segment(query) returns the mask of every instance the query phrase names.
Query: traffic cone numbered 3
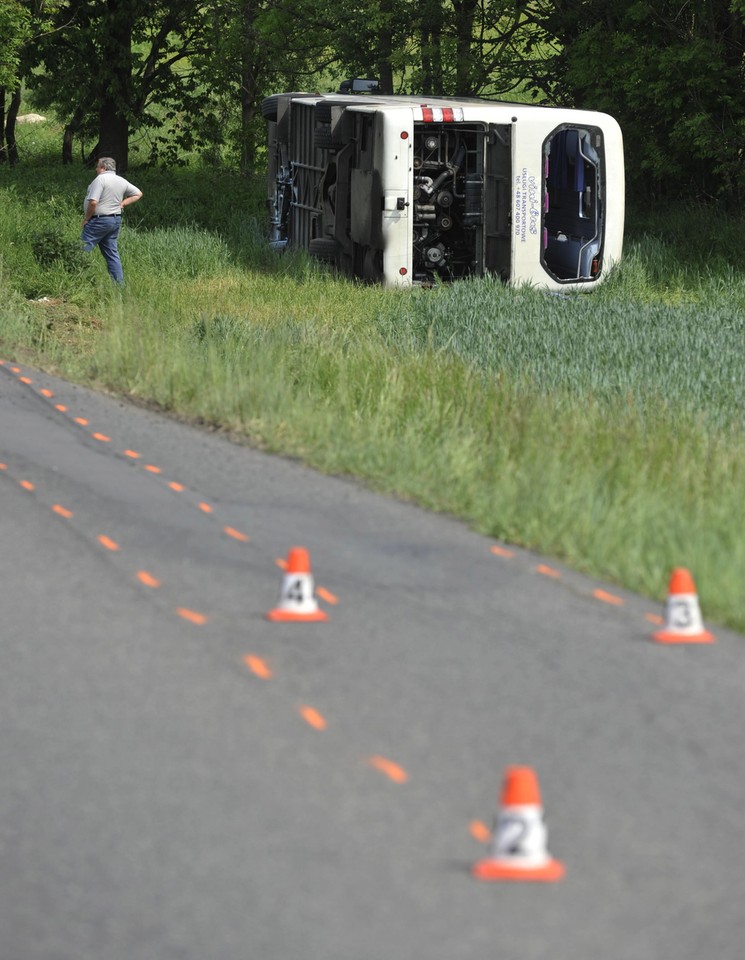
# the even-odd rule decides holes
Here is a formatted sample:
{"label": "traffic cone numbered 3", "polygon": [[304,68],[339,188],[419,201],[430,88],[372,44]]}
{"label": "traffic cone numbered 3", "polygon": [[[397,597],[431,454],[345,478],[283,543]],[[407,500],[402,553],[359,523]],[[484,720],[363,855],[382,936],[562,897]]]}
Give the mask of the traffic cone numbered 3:
{"label": "traffic cone numbered 3", "polygon": [[324,621],[328,619],[328,615],[320,609],[314,594],[314,581],[311,573],[309,553],[305,547],[292,547],[289,551],[285,572],[283,576],[278,606],[267,613],[266,618],[271,621]]}
{"label": "traffic cone numbered 3", "polygon": [[676,568],[672,573],[669,584],[668,595],[665,606],[664,625],[663,629],[654,633],[653,638],[656,642],[667,644],[694,643],[713,643],[715,638],[704,626],[693,577],[686,568]]}
{"label": "traffic cone numbered 3", "polygon": [[505,772],[501,802],[493,835],[491,856],[475,863],[472,868],[473,878],[484,881],[556,881],[562,878],[565,872],[564,865],[550,856],[547,849],[547,829],[544,821],[537,776],[530,767],[508,767]]}

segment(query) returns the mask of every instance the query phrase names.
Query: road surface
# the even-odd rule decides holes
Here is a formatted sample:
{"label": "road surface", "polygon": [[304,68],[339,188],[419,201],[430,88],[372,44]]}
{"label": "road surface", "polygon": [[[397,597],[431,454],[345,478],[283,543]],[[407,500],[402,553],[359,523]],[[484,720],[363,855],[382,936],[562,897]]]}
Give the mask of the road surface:
{"label": "road surface", "polygon": [[[2,667],[0,681],[0,960],[621,960],[740,960],[745,950],[745,639],[706,621],[718,641],[708,646],[664,647],[650,641],[660,606],[469,531],[464,525],[237,444],[5,360],[0,367],[0,593],[2,597]],[[469,875],[497,811],[502,773],[512,763],[532,766],[540,779],[551,853],[566,865],[565,879],[553,884],[483,884]],[[264,614],[277,604],[287,551],[295,544],[309,549],[324,623],[269,623]]]}

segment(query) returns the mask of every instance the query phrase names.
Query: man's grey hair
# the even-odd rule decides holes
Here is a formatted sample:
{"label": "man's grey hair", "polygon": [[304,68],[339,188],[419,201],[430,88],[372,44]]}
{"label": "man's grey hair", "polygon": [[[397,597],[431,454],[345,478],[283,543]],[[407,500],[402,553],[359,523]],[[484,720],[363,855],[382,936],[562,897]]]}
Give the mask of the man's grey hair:
{"label": "man's grey hair", "polygon": [[97,167],[101,167],[106,171],[116,172],[116,162],[113,158],[109,157],[100,157],[97,162]]}

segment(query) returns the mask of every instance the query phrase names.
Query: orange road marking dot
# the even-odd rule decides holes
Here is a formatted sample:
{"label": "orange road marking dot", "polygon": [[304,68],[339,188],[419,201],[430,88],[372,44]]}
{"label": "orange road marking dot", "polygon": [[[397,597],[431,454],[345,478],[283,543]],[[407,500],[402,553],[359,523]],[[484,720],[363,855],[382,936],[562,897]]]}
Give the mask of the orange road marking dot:
{"label": "orange road marking dot", "polygon": [[510,550],[497,545],[492,545],[489,551],[496,555],[505,558],[510,558],[514,557],[514,552]]}
{"label": "orange road marking dot", "polygon": [[54,395],[53,391],[50,390],[46,388],[41,388],[40,390],[40,394],[47,398],[52,398]]}
{"label": "orange road marking dot", "polygon": [[271,679],[273,675],[271,670],[264,660],[252,654],[247,654],[243,659],[244,664],[258,677],[262,679]]}
{"label": "orange road marking dot", "polygon": [[56,404],[55,407],[58,411],[63,412],[67,412],[68,409],[66,405],[60,404]]}
{"label": "orange road marking dot", "polygon": [[27,480],[19,481],[20,485],[25,489],[29,491],[34,491],[35,487],[33,483]]}
{"label": "orange road marking dot", "polygon": [[317,596],[329,603],[335,605],[339,603],[339,598],[323,587],[319,585],[316,589]]}
{"label": "orange road marking dot", "polygon": [[204,625],[207,621],[207,617],[199,612],[191,610],[187,608],[177,608],[176,611],[177,615],[197,625]]}
{"label": "orange road marking dot", "polygon": [[228,536],[241,542],[248,542],[249,538],[246,534],[227,525],[224,529],[224,533]]}
{"label": "orange road marking dot", "polygon": [[283,558],[276,558],[275,563],[279,568],[286,571],[288,567],[287,560]]}
{"label": "orange road marking dot", "polygon": [[150,472],[155,474],[159,474],[162,472],[161,468],[150,464],[146,464],[144,469]]}
{"label": "orange road marking dot", "polygon": [[34,381],[27,377],[20,377],[19,380],[21,382],[29,385],[33,383],[33,382]]}
{"label": "orange road marking dot", "polygon": [[73,517],[73,513],[69,510],[58,504],[54,504],[52,508],[54,512],[63,517],[68,519]]}
{"label": "orange road marking dot", "polygon": [[553,568],[543,564],[541,564],[536,567],[536,571],[541,574],[549,577],[558,579],[561,575],[559,571]]}
{"label": "orange road marking dot", "polygon": [[124,451],[124,455],[131,458],[136,459],[140,458],[140,453],[128,449]]}
{"label": "orange road marking dot", "polygon": [[208,514],[213,512],[213,509],[211,505],[205,502],[200,502],[198,506],[201,511]]}
{"label": "orange road marking dot", "polygon": [[486,843],[490,841],[492,836],[492,831],[482,821],[472,820],[469,826],[469,830],[473,838],[479,842]]}
{"label": "orange road marking dot", "polygon": [[111,551],[118,551],[120,548],[119,544],[110,538],[104,535],[99,535],[98,539],[102,546]]}
{"label": "orange road marking dot", "polygon": [[600,589],[593,590],[593,596],[597,599],[612,605],[621,606],[624,604],[624,599]]}
{"label": "orange road marking dot", "polygon": [[21,369],[18,367],[14,367],[16,366],[10,368],[13,373],[19,374],[21,373]]}
{"label": "orange road marking dot", "polygon": [[656,625],[660,625],[664,623],[664,618],[660,615],[652,613],[645,614],[645,619],[651,623]]}
{"label": "orange road marking dot", "polygon": [[80,417],[76,417],[78,418],[74,418],[74,422],[75,422],[82,426],[86,426],[89,425],[89,421],[87,419]]}
{"label": "orange road marking dot", "polygon": [[315,709],[309,706],[302,706],[300,709],[300,713],[302,717],[309,725],[318,730],[323,730],[327,728],[327,722],[323,716]]}
{"label": "orange road marking dot", "polygon": [[169,482],[168,486],[172,489],[177,492],[183,492],[185,488],[182,484],[175,482]]}
{"label": "orange road marking dot", "polygon": [[107,436],[100,433],[93,433],[92,436],[95,439],[102,442],[111,442],[111,438]]}
{"label": "orange road marking dot", "polygon": [[0,470],[5,470],[7,469],[7,465],[4,463],[0,463]]}
{"label": "orange road marking dot", "polygon": [[408,775],[404,769],[395,763],[381,756],[374,756],[369,759],[369,764],[394,782],[402,784],[408,781]]}
{"label": "orange road marking dot", "polygon": [[153,588],[160,588],[161,582],[147,571],[142,570],[137,573],[138,580],[146,586]]}

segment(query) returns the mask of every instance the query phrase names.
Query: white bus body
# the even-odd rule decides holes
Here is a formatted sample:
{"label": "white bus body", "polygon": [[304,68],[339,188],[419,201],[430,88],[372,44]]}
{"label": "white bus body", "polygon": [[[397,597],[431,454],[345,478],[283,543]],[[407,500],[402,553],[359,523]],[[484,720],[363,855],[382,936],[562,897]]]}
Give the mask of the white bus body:
{"label": "white bus body", "polygon": [[624,163],[621,131],[615,119],[601,113],[482,100],[344,93],[332,94],[281,93],[264,99],[261,110],[268,124],[270,240],[278,247],[289,245],[305,249],[349,276],[393,286],[408,286],[494,273],[513,285],[530,284],[556,291],[594,288],[621,257],[624,219]]}

